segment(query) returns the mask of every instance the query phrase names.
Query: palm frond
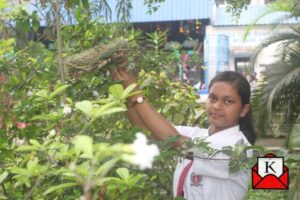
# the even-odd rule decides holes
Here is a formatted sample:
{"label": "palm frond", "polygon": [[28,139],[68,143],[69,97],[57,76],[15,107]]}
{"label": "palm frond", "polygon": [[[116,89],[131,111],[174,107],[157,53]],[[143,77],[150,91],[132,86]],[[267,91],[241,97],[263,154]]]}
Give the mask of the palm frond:
{"label": "palm frond", "polygon": [[288,88],[295,84],[299,83],[300,73],[300,53],[292,49],[290,49],[291,52],[284,58],[273,65],[272,66],[271,68],[267,70],[266,75],[266,82],[265,91],[271,91],[268,95],[268,110],[271,111],[272,109],[272,103],[274,99],[283,98],[280,96],[283,91]]}
{"label": "palm frond", "polygon": [[265,17],[271,14],[278,13],[284,13],[284,15],[274,21],[274,24],[276,24],[275,30],[276,28],[276,27],[283,23],[287,20],[298,16],[296,11],[295,13],[295,11],[297,7],[297,2],[294,2],[294,0],[278,0],[280,1],[276,1],[268,5],[264,11],[258,16],[257,16],[254,20],[247,28],[244,34],[243,39],[245,41],[250,32],[258,23],[261,20]]}
{"label": "palm frond", "polygon": [[284,113],[284,117],[281,124],[286,125],[286,130],[290,130],[291,126],[299,115],[300,109],[300,58],[300,53],[293,49],[289,49],[289,51],[282,59],[268,67],[266,71],[265,83],[262,86],[262,94],[260,100],[259,108],[267,112],[267,119],[271,119],[274,113],[282,112]]}
{"label": "palm frond", "polygon": [[300,26],[296,26],[298,27],[290,27],[291,29],[291,31],[287,32],[283,32],[275,33],[271,36],[268,38],[257,47],[253,53],[251,59],[251,65],[255,65],[254,64],[257,59],[258,54],[259,55],[262,50],[269,46],[278,42],[282,42],[282,46],[287,46],[291,44],[300,43]]}
{"label": "palm frond", "polygon": [[117,13],[117,19],[122,22],[128,22],[131,17],[130,13],[132,9],[132,5],[130,0],[119,0],[116,7]]}
{"label": "palm frond", "polygon": [[95,2],[96,6],[96,7],[99,11],[101,14],[103,11],[106,21],[110,20],[111,22],[112,16],[112,11],[107,0],[102,0],[98,2]]}
{"label": "palm frond", "polygon": [[266,137],[267,133],[267,129],[269,128],[269,121],[270,121],[268,113],[266,109],[266,107],[262,107],[261,104],[262,92],[262,88],[260,84],[257,89],[252,92],[251,101],[251,105],[253,113],[253,119],[254,125],[258,134],[259,134],[258,137]]}

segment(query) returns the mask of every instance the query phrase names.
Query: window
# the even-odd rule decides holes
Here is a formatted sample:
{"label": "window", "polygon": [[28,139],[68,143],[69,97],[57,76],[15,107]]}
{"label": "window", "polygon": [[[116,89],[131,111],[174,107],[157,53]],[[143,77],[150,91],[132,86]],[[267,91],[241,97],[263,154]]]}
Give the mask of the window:
{"label": "window", "polygon": [[242,74],[251,74],[252,72],[253,71],[249,72],[249,65],[250,57],[236,57],[235,60],[235,71],[236,71]]}

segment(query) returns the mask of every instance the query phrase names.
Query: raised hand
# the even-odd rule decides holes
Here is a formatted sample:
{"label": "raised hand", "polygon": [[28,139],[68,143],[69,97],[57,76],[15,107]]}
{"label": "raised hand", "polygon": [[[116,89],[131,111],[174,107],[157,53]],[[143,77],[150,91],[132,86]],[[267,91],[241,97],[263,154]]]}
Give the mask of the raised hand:
{"label": "raised hand", "polygon": [[125,68],[117,68],[119,69],[115,69],[111,71],[111,75],[114,80],[118,80],[121,81],[124,87],[127,87],[132,84],[136,84],[137,80],[136,82],[136,77],[130,72]]}

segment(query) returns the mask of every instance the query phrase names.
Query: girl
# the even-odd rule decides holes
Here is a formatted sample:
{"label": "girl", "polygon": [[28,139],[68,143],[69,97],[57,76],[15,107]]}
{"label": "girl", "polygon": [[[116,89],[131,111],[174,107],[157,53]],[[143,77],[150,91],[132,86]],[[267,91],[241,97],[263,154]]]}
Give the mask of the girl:
{"label": "girl", "polygon": [[[204,138],[212,148],[220,150],[225,146],[233,146],[242,140],[246,144],[254,144],[256,137],[252,122],[252,115],[250,105],[250,86],[247,80],[241,74],[231,71],[226,71],[219,74],[212,79],[209,85],[209,95],[206,104],[206,109],[210,124],[209,129],[201,129],[197,127],[175,126],[175,127],[154,110],[141,93],[129,98],[128,116],[131,122],[141,127],[150,130],[154,137],[159,140],[163,140],[171,136],[180,136],[179,142],[175,145],[181,145],[183,141],[187,139]],[[174,196],[184,196],[185,199],[192,200],[206,199],[215,200],[223,199],[227,200],[242,200],[247,192],[249,173],[246,171],[239,171],[238,173],[230,174],[228,164],[229,157],[225,154],[219,153],[211,159],[204,159],[205,155],[200,149],[194,148],[189,152],[189,156],[179,159],[174,175],[173,182],[173,190]],[[117,70],[112,73],[113,78],[117,80],[121,80],[125,87],[136,82],[135,77],[126,70]],[[136,90],[139,90],[137,86]]]}

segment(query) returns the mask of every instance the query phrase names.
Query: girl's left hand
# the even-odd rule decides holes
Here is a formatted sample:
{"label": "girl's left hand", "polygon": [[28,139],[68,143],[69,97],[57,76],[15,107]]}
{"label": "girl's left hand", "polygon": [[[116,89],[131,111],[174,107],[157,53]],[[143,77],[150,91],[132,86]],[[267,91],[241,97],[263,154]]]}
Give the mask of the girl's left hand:
{"label": "girl's left hand", "polygon": [[122,83],[125,88],[132,84],[136,84],[137,82],[135,76],[125,68],[119,68],[111,71],[111,75],[114,80],[118,80],[122,82]]}

